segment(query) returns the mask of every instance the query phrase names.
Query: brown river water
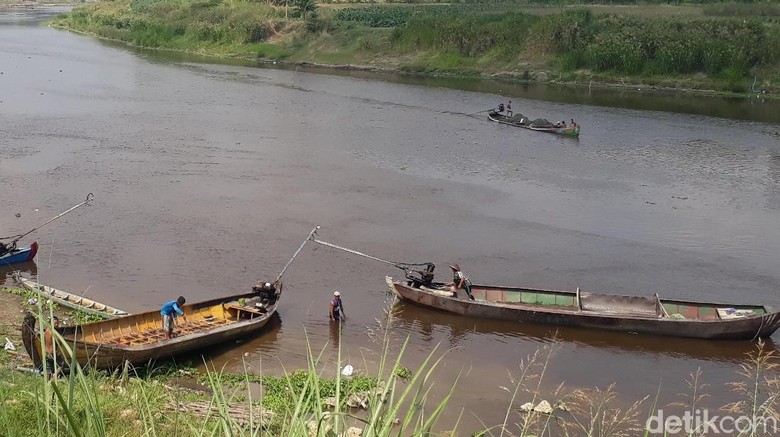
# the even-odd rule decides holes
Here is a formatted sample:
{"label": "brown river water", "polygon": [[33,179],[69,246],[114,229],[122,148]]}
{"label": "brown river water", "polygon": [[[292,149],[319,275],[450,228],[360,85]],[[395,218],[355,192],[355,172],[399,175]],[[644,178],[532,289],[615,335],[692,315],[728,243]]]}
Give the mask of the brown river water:
{"label": "brown river water", "polygon": [[[94,193],[95,201],[34,234],[41,246],[36,262],[17,266],[42,282],[135,312],[153,310],[182,293],[192,302],[245,290],[258,279],[273,279],[313,227],[321,224],[320,238],[390,260],[410,262],[434,261],[445,278],[447,262],[458,262],[475,283],[573,289],[710,301],[780,304],[777,252],[780,242],[780,106],[776,103],[512,86],[498,83],[400,77],[209,64],[155,52],[132,50],[40,25],[48,12],[0,9],[0,236],[22,233]],[[339,333],[330,328],[326,315],[332,290],[341,290],[348,319],[341,336],[345,362],[368,374],[376,367],[380,346],[372,335],[389,304],[396,314],[391,334],[396,342],[409,337],[403,363],[413,369],[437,346],[448,351],[437,373],[433,397],[442,396],[460,374],[443,426],[459,421],[463,432],[501,423],[508,408],[512,381],[523,359],[550,344],[553,328],[467,319],[392,302],[386,291],[385,276],[402,273],[390,266],[312,244],[304,248],[284,277],[285,291],[278,318],[263,335],[205,352],[217,367],[275,373],[306,366],[306,337],[332,369]],[[543,386],[547,392],[563,381],[569,387],[604,387],[614,382],[624,405],[660,391],[660,404],[679,399],[690,373],[701,367],[713,408],[736,399],[724,384],[737,379],[740,359],[754,347],[750,342],[707,342],[561,328]],[[520,130],[487,122],[480,111],[510,97],[516,112],[553,119],[575,118],[584,128],[580,140]]]}

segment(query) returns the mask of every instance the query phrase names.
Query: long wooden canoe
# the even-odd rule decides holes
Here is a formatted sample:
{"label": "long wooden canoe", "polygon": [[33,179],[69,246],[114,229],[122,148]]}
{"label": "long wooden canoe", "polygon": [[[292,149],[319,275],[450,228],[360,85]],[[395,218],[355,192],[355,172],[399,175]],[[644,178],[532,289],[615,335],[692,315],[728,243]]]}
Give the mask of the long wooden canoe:
{"label": "long wooden canoe", "polygon": [[[276,312],[282,287],[280,283],[267,289],[228,296],[183,306],[186,318],[178,317],[174,331],[175,337],[167,340],[162,329],[162,318],[159,310],[76,326],[56,328],[67,344],[73,346],[76,359],[80,365],[98,368],[117,368],[128,362],[136,366],[146,364],[153,360],[167,358],[180,354],[251,335],[262,329]],[[41,365],[41,346],[36,333],[34,318],[28,317],[23,325],[22,334],[25,348],[37,366]],[[70,362],[70,357],[60,356],[60,360],[65,363]]]}
{"label": "long wooden canoe", "polygon": [[488,118],[490,121],[540,132],[552,133],[564,136],[575,137],[579,137],[581,126],[566,126],[560,127],[555,125],[544,119],[531,120],[521,114],[515,114],[511,118],[494,110],[488,113]]}
{"label": "long wooden canoe", "polygon": [[36,293],[40,296],[51,300],[61,305],[89,313],[96,314],[105,318],[113,318],[129,315],[126,311],[103,304],[88,298],[47,286],[23,277],[15,272],[14,274],[15,279],[25,288]]}
{"label": "long wooden canoe", "polygon": [[10,265],[11,264],[32,261],[37,253],[38,245],[37,241],[32,243],[29,247],[14,248],[0,256],[0,266]]}
{"label": "long wooden canoe", "polygon": [[471,317],[516,321],[520,322],[610,330],[641,334],[708,339],[752,339],[771,336],[780,326],[780,311],[761,305],[743,305],[693,302],[662,299],[657,296],[651,297],[624,296],[575,291],[563,291],[495,286],[474,285],[472,289],[473,301],[461,296],[442,284],[432,283],[427,286],[416,280],[394,281],[387,276],[387,283],[401,300],[435,309]]}

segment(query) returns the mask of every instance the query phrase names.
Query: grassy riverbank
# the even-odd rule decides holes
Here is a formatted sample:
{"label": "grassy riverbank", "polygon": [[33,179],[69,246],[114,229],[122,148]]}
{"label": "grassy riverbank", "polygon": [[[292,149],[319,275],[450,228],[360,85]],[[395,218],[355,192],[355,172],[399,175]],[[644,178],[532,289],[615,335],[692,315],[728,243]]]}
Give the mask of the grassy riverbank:
{"label": "grassy riverbank", "polygon": [[[332,364],[318,361],[319,351],[308,349],[309,367],[277,377],[252,372],[228,373],[207,366],[205,371],[164,362],[138,369],[122,369],[112,373],[75,368],[70,374],[52,380],[41,374],[17,371],[17,366],[24,361],[14,352],[0,351],[0,428],[5,436],[113,436],[128,435],[169,436],[235,435],[240,436],[313,436],[468,435],[459,429],[457,414],[453,425],[439,425],[440,417],[458,407],[449,403],[459,381],[436,381],[437,368],[448,353],[435,347],[420,365],[412,370],[401,365],[406,344],[393,339],[394,314],[388,309],[387,318],[371,329],[380,339],[376,377],[359,370],[355,377],[325,376]],[[662,410],[668,413],[711,409],[719,414],[780,420],[780,361],[772,350],[761,343],[736,367],[732,402],[720,408],[707,403],[706,376],[695,370],[686,381],[671,382],[688,384],[673,404],[661,404],[657,393],[636,401],[621,398],[615,385],[598,388],[571,388],[562,382],[549,386],[546,375],[560,344],[553,338],[537,351],[521,360],[516,369],[508,369],[507,385],[495,389],[495,397],[506,400],[506,413],[502,423],[483,424],[483,429],[471,435],[487,436],[510,435],[559,435],[604,437],[646,435],[645,425]],[[13,344],[20,345],[18,327],[25,304],[23,298],[0,292],[2,332]],[[686,435],[703,436],[703,429],[695,429]],[[67,351],[68,345],[59,338],[57,346]],[[441,397],[433,395],[435,385],[444,393]],[[751,435],[773,435],[760,429]],[[335,368],[343,366],[340,352]]]}
{"label": "grassy riverbank", "polygon": [[57,26],[139,46],[180,50],[216,56],[377,69],[414,73],[501,77],[514,80],[565,83],[631,85],[748,94],[765,92],[771,95],[780,92],[780,6],[773,4],[688,4],[680,6],[643,4],[623,6],[540,4],[532,1],[413,5],[382,4],[354,6],[328,4],[321,7],[307,0],[293,1],[288,8],[243,0],[113,0],[78,8],[54,21]]}

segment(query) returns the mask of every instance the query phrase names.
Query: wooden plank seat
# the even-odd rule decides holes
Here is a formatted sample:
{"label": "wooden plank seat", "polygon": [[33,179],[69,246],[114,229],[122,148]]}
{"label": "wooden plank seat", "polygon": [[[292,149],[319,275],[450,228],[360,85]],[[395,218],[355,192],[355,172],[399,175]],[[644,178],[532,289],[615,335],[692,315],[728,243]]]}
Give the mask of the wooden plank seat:
{"label": "wooden plank seat", "polygon": [[222,305],[225,310],[236,310],[236,316],[239,320],[242,316],[242,315],[248,318],[252,318],[260,316],[266,313],[265,309],[240,305],[236,302],[229,302]]}

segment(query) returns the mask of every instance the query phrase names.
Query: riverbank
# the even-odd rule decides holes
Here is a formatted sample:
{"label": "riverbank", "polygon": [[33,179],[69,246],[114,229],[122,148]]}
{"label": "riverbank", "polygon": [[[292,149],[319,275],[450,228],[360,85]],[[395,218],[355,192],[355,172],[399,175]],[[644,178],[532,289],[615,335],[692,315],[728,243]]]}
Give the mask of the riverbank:
{"label": "riverbank", "polygon": [[[635,6],[607,8],[597,5],[538,8],[514,3],[348,7],[334,6],[294,10],[238,1],[183,2],[135,0],[87,5],[53,21],[54,26],[136,46],[167,49],[220,58],[243,59],[248,61],[437,76],[487,78],[526,83],[544,83],[739,96],[775,97],[780,89],[779,47],[780,27],[772,9],[767,11],[743,8],[744,19],[723,16],[735,13],[730,9],[715,9],[711,6]],[[708,37],[714,33],[723,36],[715,41]]]}
{"label": "riverbank", "polygon": [[[362,374],[324,377],[313,352],[309,352],[310,365],[308,369],[293,371],[279,377],[253,374],[248,369],[243,373],[225,372],[207,364],[205,371],[199,372],[189,364],[166,361],[139,368],[118,369],[112,373],[70,365],[71,371],[52,379],[36,371],[23,349],[19,329],[24,313],[42,308],[28,301],[28,291],[13,288],[0,290],[0,334],[10,346],[0,353],[0,423],[5,435],[61,435],[64,429],[70,434],[87,436],[124,435],[127,429],[135,429],[146,435],[198,436],[223,432],[256,433],[262,430],[274,435],[318,436],[341,430],[347,436],[360,436],[365,425],[376,429],[364,435],[387,435],[387,430],[419,429],[418,420],[428,427],[433,427],[446,402],[432,407],[423,419],[417,407],[401,408],[402,404],[417,405],[425,402],[429,395],[414,391],[428,385],[427,376],[436,368],[436,362],[425,363],[415,372],[388,360],[387,374],[381,379]],[[61,337],[54,339],[62,352],[68,348]],[[365,424],[345,415],[363,418]],[[63,319],[65,324],[77,321]],[[60,367],[69,361],[64,357]]]}
{"label": "riverbank", "polygon": [[[207,365],[206,372],[199,372],[187,364],[164,362],[109,373],[76,367],[67,375],[54,378],[31,371],[18,371],[29,367],[19,351],[0,351],[0,425],[8,435],[61,435],[63,429],[70,434],[89,436],[120,435],[132,427],[145,435],[182,436],[237,432],[241,435],[267,432],[273,435],[308,436],[385,436],[436,432],[440,435],[459,435],[458,426],[442,433],[436,422],[448,410],[448,400],[457,388],[458,380],[444,383],[452,388],[442,400],[430,399],[429,391],[436,382],[435,374],[442,352],[434,348],[421,366],[413,370],[399,365],[406,345],[395,351],[387,334],[393,325],[392,314],[378,327],[385,332],[382,379],[363,375],[329,378],[323,377],[316,351],[309,350],[309,369],[290,372],[281,377],[225,372]],[[489,435],[493,432],[519,430],[521,435],[565,434],[611,436],[675,431],[663,418],[673,407],[658,404],[658,394],[635,401],[621,399],[614,385],[590,389],[570,389],[562,383],[552,392],[541,389],[549,365],[554,361],[558,342],[552,337],[549,343],[524,360],[510,387],[501,387],[510,395],[506,418],[503,424],[484,424],[485,429],[473,435]],[[780,362],[774,352],[760,341],[754,351],[745,357],[732,385],[736,402],[721,407],[722,417],[751,417],[758,431],[776,432],[778,428],[770,429],[780,415],[778,411]],[[13,289],[0,292],[0,325],[8,343],[22,344],[15,327],[26,309],[22,291]],[[681,401],[674,404],[674,411],[699,412],[706,404],[707,390],[701,370],[690,374],[687,393],[680,393]],[[715,429],[726,430],[720,421]],[[59,337],[59,347],[66,347]]]}

